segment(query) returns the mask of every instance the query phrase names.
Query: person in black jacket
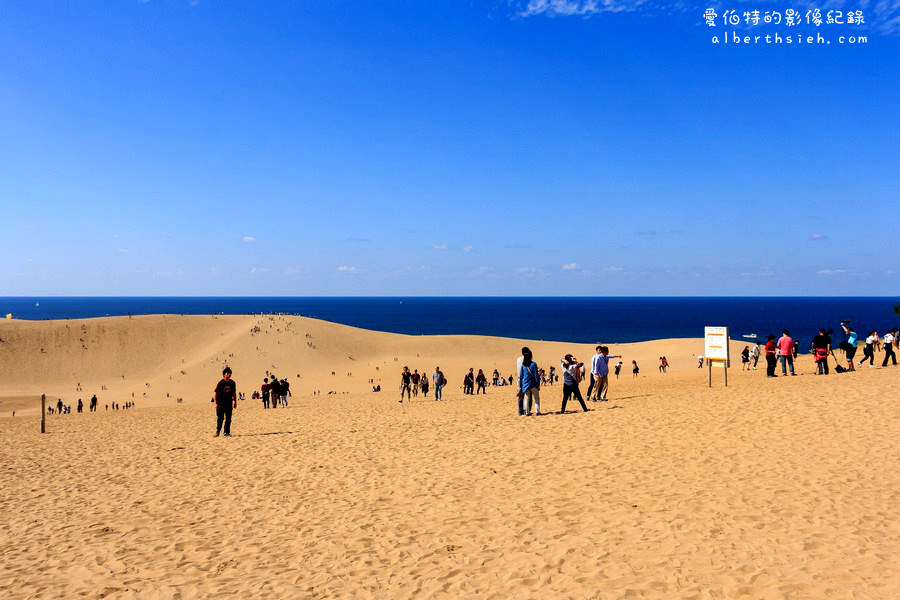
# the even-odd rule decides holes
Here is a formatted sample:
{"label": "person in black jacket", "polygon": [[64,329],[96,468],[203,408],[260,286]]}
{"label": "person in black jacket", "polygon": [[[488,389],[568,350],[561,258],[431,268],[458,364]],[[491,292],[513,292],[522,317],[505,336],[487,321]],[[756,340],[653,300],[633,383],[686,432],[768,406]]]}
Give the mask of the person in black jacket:
{"label": "person in black jacket", "polygon": [[223,428],[224,421],[224,437],[231,437],[230,429],[232,418],[232,411],[237,407],[237,400],[236,383],[231,379],[232,371],[228,366],[223,371],[223,378],[217,385],[215,389],[215,404],[217,419],[217,426],[215,436],[218,437]]}

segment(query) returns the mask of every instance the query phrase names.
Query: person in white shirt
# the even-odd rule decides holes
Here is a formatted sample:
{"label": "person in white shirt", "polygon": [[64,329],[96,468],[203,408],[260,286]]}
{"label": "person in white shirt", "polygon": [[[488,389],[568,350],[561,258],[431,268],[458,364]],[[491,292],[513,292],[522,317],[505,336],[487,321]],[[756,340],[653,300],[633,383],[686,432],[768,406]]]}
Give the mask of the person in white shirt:
{"label": "person in white shirt", "polygon": [[862,366],[867,360],[870,362],[869,366],[874,368],[874,355],[875,347],[878,342],[877,330],[871,330],[865,340],[865,344],[863,349],[864,355],[863,359],[858,362],[858,366]]}
{"label": "person in white shirt", "polygon": [[751,355],[753,362],[752,369],[756,370],[759,359],[761,352],[759,342],[757,341],[754,346],[751,350]]}
{"label": "person in white shirt", "polygon": [[896,327],[886,333],[883,340],[883,346],[885,354],[882,364],[882,368],[888,366],[888,361],[891,360],[893,366],[897,366],[897,359],[894,350],[894,342],[898,333]]}

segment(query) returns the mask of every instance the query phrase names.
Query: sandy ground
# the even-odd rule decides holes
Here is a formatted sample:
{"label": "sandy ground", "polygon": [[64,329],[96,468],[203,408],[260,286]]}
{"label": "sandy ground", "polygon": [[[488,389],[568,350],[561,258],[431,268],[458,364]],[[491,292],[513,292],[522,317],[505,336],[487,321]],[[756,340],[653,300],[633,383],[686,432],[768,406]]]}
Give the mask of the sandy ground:
{"label": "sandy ground", "polygon": [[[85,323],[98,329],[87,350],[105,358],[74,364],[79,355],[61,323],[14,323],[0,330],[1,395],[27,398],[38,386],[71,397],[72,376],[86,389],[122,369],[135,392],[149,382],[150,396],[134,410],[48,417],[48,434],[40,435],[38,415],[0,418],[0,598],[62,597],[187,598],[220,594],[226,597],[765,598],[896,598],[900,589],[900,460],[896,392],[900,369],[867,369],[855,374],[813,377],[810,359],[801,359],[799,377],[767,380],[762,372],[731,371],[730,387],[706,388],[706,374],[689,364],[700,342],[679,340],[627,346],[628,352],[646,357],[640,378],[613,381],[608,403],[591,403],[587,415],[575,404],[565,416],[517,417],[510,389],[490,389],[488,396],[462,396],[454,370],[522,343],[486,338],[415,338],[374,333],[306,320],[294,321],[300,390],[287,409],[263,411],[258,402],[245,402],[235,411],[234,438],[213,438],[214,418],[207,396],[228,353],[238,382],[273,361],[273,348],[250,352],[266,334],[249,335],[248,316],[198,322],[199,341],[167,332],[154,316],[138,334],[157,335],[143,350],[134,346],[128,328],[106,320]],[[348,394],[308,396],[315,385],[367,386],[366,371],[396,381],[396,365],[418,353],[425,368],[443,352],[451,385],[442,403],[419,398],[399,405],[394,382],[381,395],[347,388]],[[537,362],[549,364],[566,346],[586,355],[586,347],[535,343]],[[650,359],[669,348],[675,371],[659,375]],[[161,392],[186,358],[186,375],[173,377],[170,392],[191,397],[179,405]],[[559,410],[561,387],[544,388],[543,409]],[[492,358],[503,366],[516,358],[508,352]],[[329,373],[351,364],[353,376]],[[129,392],[123,384],[107,395]],[[69,326],[81,338],[79,321]]]}

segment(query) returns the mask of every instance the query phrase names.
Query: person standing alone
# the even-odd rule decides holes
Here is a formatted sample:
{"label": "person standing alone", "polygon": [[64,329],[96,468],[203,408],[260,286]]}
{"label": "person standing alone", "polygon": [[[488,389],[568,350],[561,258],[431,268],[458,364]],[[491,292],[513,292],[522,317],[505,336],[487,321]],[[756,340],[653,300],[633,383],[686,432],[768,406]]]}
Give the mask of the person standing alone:
{"label": "person standing alone", "polygon": [[223,428],[224,421],[224,437],[232,437],[230,432],[233,410],[237,405],[237,400],[236,383],[231,379],[232,371],[229,367],[225,367],[222,373],[223,377],[217,385],[215,389],[215,403],[217,419],[217,423],[215,437],[219,436]]}

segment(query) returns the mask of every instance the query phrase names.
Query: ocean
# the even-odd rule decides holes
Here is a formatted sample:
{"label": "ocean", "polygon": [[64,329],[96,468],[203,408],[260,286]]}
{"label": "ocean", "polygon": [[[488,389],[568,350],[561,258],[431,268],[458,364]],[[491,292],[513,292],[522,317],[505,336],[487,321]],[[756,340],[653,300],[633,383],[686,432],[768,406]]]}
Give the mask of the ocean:
{"label": "ocean", "polygon": [[835,340],[842,340],[840,322],[847,318],[861,334],[875,328],[881,333],[900,322],[892,310],[899,297],[0,297],[0,316],[9,313],[19,319],[67,319],[150,314],[225,314],[286,313],[326,320],[367,329],[415,335],[440,334],[470,334],[585,343],[621,343],[667,338],[702,337],[704,325],[728,325],[733,340],[755,333],[762,342],[769,333],[777,335],[786,327],[804,349],[820,327],[835,329]]}

